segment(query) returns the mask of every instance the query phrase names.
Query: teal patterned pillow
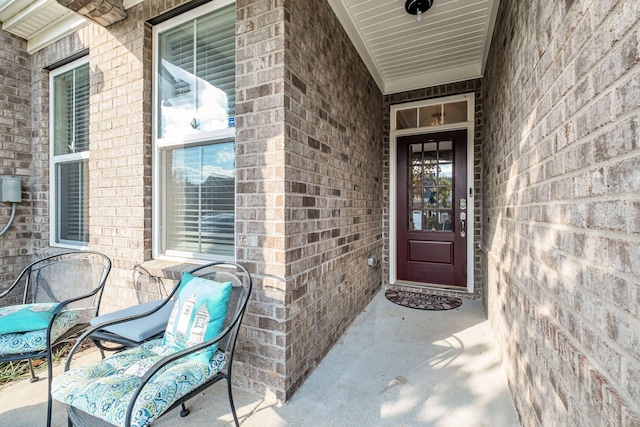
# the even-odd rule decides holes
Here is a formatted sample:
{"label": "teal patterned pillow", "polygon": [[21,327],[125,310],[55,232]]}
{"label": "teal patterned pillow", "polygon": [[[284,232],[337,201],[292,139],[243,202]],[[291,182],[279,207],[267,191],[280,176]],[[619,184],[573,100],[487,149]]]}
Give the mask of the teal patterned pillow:
{"label": "teal patterned pillow", "polygon": [[0,334],[29,332],[47,328],[55,310],[58,305],[57,303],[38,303],[36,304],[18,305],[0,308]]}
{"label": "teal patterned pillow", "polygon": [[[162,344],[168,345],[178,351],[211,339],[218,335],[222,329],[227,312],[228,304],[232,288],[231,282],[222,283],[194,276],[189,273],[185,273],[182,279],[177,299],[168,322]],[[199,353],[203,362],[207,363],[217,349],[217,345],[213,345],[203,353]]]}

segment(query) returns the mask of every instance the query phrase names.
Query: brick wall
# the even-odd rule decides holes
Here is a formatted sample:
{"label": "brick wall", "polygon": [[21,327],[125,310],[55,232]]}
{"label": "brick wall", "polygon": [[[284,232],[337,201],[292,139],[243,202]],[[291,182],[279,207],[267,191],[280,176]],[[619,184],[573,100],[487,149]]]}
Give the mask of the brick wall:
{"label": "brick wall", "polygon": [[[145,2],[127,10],[128,19],[107,28],[92,24],[32,55],[32,86],[35,100],[32,143],[33,161],[34,198],[39,202],[34,225],[39,230],[32,243],[40,253],[50,252],[49,243],[49,73],[45,68],[89,48],[90,88],[90,247],[106,254],[113,260],[113,267],[103,296],[102,313],[165,295],[188,265],[179,262],[151,261],[152,240],[151,219],[151,137],[152,29],[146,22],[178,4],[160,5],[156,2]],[[251,104],[242,100],[263,97],[268,86],[282,100],[283,74],[280,70],[280,83],[271,84],[283,60],[283,53],[270,54],[272,46],[259,45],[259,50],[243,51],[244,44],[259,43],[251,33],[256,15],[260,15],[259,25],[283,26],[281,12],[264,22],[262,12],[271,8],[271,2],[239,2],[238,7],[238,38],[237,193],[238,217],[237,260],[246,265],[256,277],[256,289],[242,328],[234,379],[235,385],[281,398],[285,382],[274,373],[284,376],[284,338],[278,322],[272,319],[283,312],[282,283],[277,277],[284,277],[284,249],[278,245],[283,243],[284,227],[283,219],[284,157],[282,153],[284,121],[283,109],[268,99],[257,100],[256,113],[244,118],[242,110]],[[255,54],[255,68],[248,63],[247,74],[255,73],[257,84],[251,84],[251,77],[242,77],[243,54],[249,63]],[[270,115],[276,124],[270,127],[266,121]],[[247,43],[243,39],[243,33],[249,33]],[[266,274],[275,277],[263,279]]]}
{"label": "brick wall", "polygon": [[[31,243],[32,231],[31,225],[33,205],[30,176],[31,152],[30,140],[31,120],[31,97],[29,75],[30,58],[26,51],[25,41],[0,30],[0,175],[20,177],[22,181],[22,202],[16,205],[15,216],[11,225],[0,238],[0,291],[7,288],[31,259],[32,249]],[[12,203],[0,202],[0,231],[6,227],[12,211]],[[3,300],[1,305],[8,305],[13,302]]]}
{"label": "brick wall", "polygon": [[286,331],[285,311],[286,297],[285,223],[284,74],[284,8],[282,2],[247,0],[237,2],[236,82],[236,259],[248,269],[255,278],[253,295],[244,318],[239,340],[238,367],[234,361],[234,371],[243,387],[253,390],[272,398],[284,400],[286,370],[285,363]]}
{"label": "brick wall", "polygon": [[[466,291],[449,290],[430,288],[429,293],[470,297],[480,299],[484,297],[482,286],[482,269],[481,254],[477,246],[480,242],[482,237],[482,193],[478,190],[482,188],[481,168],[482,154],[483,95],[481,78],[466,81],[392,94],[385,95],[383,111],[384,129],[384,146],[383,153],[384,175],[384,227],[383,274],[382,278],[385,285],[389,284],[389,270],[390,262],[396,262],[389,259],[389,217],[390,177],[391,166],[389,162],[390,156],[390,110],[393,105],[468,93],[474,93],[474,102],[475,106],[474,117],[475,122],[473,139],[474,151],[474,176],[467,179],[473,179],[473,186],[475,190],[473,201],[474,205],[474,255],[473,260],[468,262],[468,268],[473,268],[474,276],[474,291],[471,295]],[[406,289],[414,291],[417,289]]]}
{"label": "brick wall", "polygon": [[[382,258],[382,96],[326,1],[318,0],[313,3],[247,0],[237,2],[236,214],[237,218],[236,257],[255,277],[255,290],[242,325],[234,384],[284,401],[289,398],[374,295],[381,283],[381,269],[367,266],[367,257]],[[34,100],[33,146],[36,189],[38,234],[33,244],[42,252],[49,249],[49,139],[48,122],[49,82],[46,67],[88,48],[91,84],[90,149],[90,246],[113,259],[113,267],[103,298],[103,312],[144,301],[171,288],[184,264],[151,260],[151,27],[144,22],[166,11],[155,2],[144,2],[128,10],[128,19],[105,28],[92,24],[32,55],[32,82]]]}
{"label": "brick wall", "polygon": [[367,266],[368,256],[380,261],[382,254],[382,95],[326,0],[286,1],[289,19],[285,40],[285,147],[286,235],[287,301],[286,320],[288,327],[286,354],[287,371],[286,396],[294,392],[381,287],[381,268]]}
{"label": "brick wall", "polygon": [[240,358],[257,369],[243,373],[250,388],[260,390],[283,401],[290,397],[370,300],[381,283],[380,270],[366,265],[367,256],[381,258],[381,179],[381,116],[382,96],[326,1],[320,0],[311,3],[250,1],[238,2],[238,39],[237,176],[238,258],[261,280],[245,320],[247,336],[251,338]]}
{"label": "brick wall", "polygon": [[106,29],[94,23],[32,55],[32,83],[35,100],[33,144],[35,189],[33,198],[39,203],[33,220],[39,231],[33,243],[42,254],[48,252],[50,207],[49,166],[49,72],[44,68],[89,48],[90,88],[90,139],[89,182],[90,248],[107,254],[114,264],[104,292],[102,307],[104,311],[111,311],[148,298],[134,286],[134,267],[151,257],[151,43],[151,29],[144,24],[145,14],[151,11],[136,6],[129,13],[129,19]]}
{"label": "brick wall", "polygon": [[484,217],[482,245],[489,314],[522,425],[640,425],[640,245],[638,219],[640,200],[640,20],[639,2],[578,0],[558,2],[501,2],[484,81],[485,124],[483,133]]}

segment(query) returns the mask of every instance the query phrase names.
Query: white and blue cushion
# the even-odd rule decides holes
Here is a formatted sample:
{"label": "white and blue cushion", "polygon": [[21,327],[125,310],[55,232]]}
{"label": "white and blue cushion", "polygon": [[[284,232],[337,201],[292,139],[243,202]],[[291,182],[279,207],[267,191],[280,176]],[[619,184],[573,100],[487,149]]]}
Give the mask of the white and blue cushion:
{"label": "white and blue cushion", "polygon": [[[54,303],[41,303],[7,307],[0,309],[0,354],[19,354],[46,350],[46,331],[54,310],[58,305]],[[64,310],[55,318],[51,331],[51,341],[53,342],[79,322],[80,316],[76,311]]]}
{"label": "white and blue cushion", "polygon": [[[52,386],[52,394],[55,399],[72,406],[88,414],[102,419],[117,426],[124,426],[128,404],[140,382],[141,378],[152,365],[164,357],[176,351],[174,347],[162,344],[162,339],[156,339],[129,350],[115,354],[101,361],[75,368],[54,378]],[[147,426],[167,410],[181,397],[217,374],[226,365],[226,356],[218,351],[206,364],[200,358],[181,358],[171,363],[157,373],[145,386],[135,403],[131,425],[139,427]]]}
{"label": "white and blue cushion", "polygon": [[[168,321],[162,343],[179,351],[212,339],[221,332],[227,313],[228,305],[232,289],[232,282],[219,282],[195,276],[187,272],[183,275],[178,292],[178,296]],[[218,345],[214,344],[203,351],[189,356],[199,358],[205,363],[216,352]]]}

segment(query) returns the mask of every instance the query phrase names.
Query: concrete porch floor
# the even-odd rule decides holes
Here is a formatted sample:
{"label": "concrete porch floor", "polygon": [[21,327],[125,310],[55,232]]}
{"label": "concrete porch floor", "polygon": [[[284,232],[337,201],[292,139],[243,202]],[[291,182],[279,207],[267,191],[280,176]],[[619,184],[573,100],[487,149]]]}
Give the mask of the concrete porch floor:
{"label": "concrete porch floor", "polygon": [[[481,303],[465,299],[458,309],[446,311],[424,311],[401,307],[388,301],[381,290],[301,387],[285,405],[279,406],[250,393],[234,389],[234,399],[242,427],[254,427],[449,426],[487,426],[510,427],[519,424],[503,370],[498,360],[493,337]],[[0,426],[35,427],[44,425],[46,406],[46,371],[39,382],[32,384],[27,380],[5,386],[0,392]],[[181,419],[177,409],[153,425],[160,427],[178,426],[211,427],[232,425],[232,418],[227,402],[226,387],[222,381],[190,402],[191,415]],[[62,406],[54,402],[53,426],[66,426],[66,415]],[[99,358],[98,351],[88,351],[77,362],[82,363]]]}

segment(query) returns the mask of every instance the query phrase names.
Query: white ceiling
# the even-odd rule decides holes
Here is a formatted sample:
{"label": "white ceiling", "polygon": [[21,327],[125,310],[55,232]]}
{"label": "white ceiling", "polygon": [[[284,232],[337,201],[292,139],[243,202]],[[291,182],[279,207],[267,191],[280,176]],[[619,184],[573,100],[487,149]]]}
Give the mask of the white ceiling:
{"label": "white ceiling", "polygon": [[[407,14],[404,8],[405,0],[327,0],[330,4],[382,92],[387,94],[481,77],[483,73],[497,11],[500,0],[434,0],[434,6],[424,14],[422,23],[416,22],[415,16]],[[0,20],[3,29],[28,41],[28,51],[32,53],[86,25],[89,21],[60,5],[54,0],[0,0]],[[128,8],[144,0],[124,0],[124,8]]]}
{"label": "white ceiling", "polygon": [[415,15],[409,15],[404,8],[405,0],[328,0],[381,90],[386,94],[481,77],[483,73],[498,8],[499,0],[434,0],[434,4],[423,16],[423,22],[417,23]]}

